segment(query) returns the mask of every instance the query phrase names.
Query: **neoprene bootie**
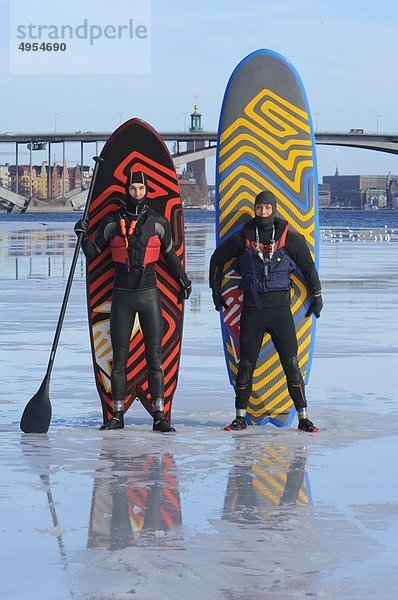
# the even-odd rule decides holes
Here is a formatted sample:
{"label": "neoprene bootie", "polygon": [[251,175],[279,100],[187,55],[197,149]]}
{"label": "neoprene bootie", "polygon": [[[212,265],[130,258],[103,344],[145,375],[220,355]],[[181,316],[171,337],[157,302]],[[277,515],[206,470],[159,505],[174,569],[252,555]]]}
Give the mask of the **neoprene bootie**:
{"label": "neoprene bootie", "polygon": [[124,427],[124,415],[123,411],[116,411],[113,415],[112,417],[107,423],[100,427],[100,430],[106,430],[123,429]]}
{"label": "neoprene bootie", "polygon": [[320,430],[307,418],[301,418],[303,419],[299,419],[298,428],[300,430],[313,433],[317,432]]}
{"label": "neoprene bootie", "polygon": [[175,428],[172,427],[168,422],[164,414],[164,412],[160,411],[155,411],[154,414],[153,431],[159,431],[157,432],[165,433],[176,432]]}
{"label": "neoprene bootie", "polygon": [[224,427],[224,430],[227,431],[242,430],[247,428],[247,425],[245,417],[243,417],[237,416],[230,424]]}

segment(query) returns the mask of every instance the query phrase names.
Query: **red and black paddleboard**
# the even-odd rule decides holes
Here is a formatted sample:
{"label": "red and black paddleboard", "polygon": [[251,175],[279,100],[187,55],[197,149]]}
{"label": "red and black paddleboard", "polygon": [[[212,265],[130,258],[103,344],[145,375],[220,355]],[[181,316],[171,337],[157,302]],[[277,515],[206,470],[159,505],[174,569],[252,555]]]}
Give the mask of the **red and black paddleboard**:
{"label": "red and black paddleboard", "polygon": [[[148,185],[148,205],[158,213],[166,217],[170,224],[176,253],[183,267],[185,263],[183,212],[176,172],[169,151],[161,138],[154,129],[142,120],[134,118],[121,125],[107,141],[101,153],[103,160],[97,174],[89,212],[89,236],[94,239],[99,223],[108,213],[119,210],[124,204],[126,179],[131,172],[141,171],[146,174]],[[110,338],[110,315],[114,270],[109,247],[87,266],[87,288],[88,314],[95,379],[102,404],[104,423],[111,418],[113,405],[110,380],[112,364],[112,348]],[[156,272],[162,303],[163,325],[162,355],[165,389],[165,415],[170,422],[172,401],[178,378],[183,322],[183,303],[177,301],[181,287],[172,277],[162,254],[156,267]],[[148,386],[147,369],[143,336],[137,315],[131,337],[127,367],[127,386],[124,401],[126,412],[136,398],[140,401],[152,416],[152,404]]]}

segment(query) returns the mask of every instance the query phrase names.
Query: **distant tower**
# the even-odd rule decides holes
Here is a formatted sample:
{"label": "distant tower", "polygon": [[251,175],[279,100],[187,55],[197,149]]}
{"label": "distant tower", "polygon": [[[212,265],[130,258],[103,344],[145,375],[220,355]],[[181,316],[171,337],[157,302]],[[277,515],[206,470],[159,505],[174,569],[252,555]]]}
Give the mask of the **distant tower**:
{"label": "distant tower", "polygon": [[[203,130],[201,123],[202,114],[199,112],[199,108],[197,104],[195,102],[193,114],[192,112],[191,115],[191,125],[189,129],[190,132],[204,131]],[[195,100],[199,97],[195,96]]]}
{"label": "distant tower", "polygon": [[338,165],[336,165],[335,176],[339,176]]}
{"label": "distant tower", "polygon": [[[196,181],[195,190],[192,190],[190,195],[192,203],[196,205],[206,205],[208,201],[208,188],[206,176],[206,167],[205,158],[201,159],[195,160],[187,164],[187,170],[191,172],[193,177]],[[199,107],[197,103],[198,96],[194,96],[195,100],[194,110],[191,114],[191,122],[189,130],[192,133],[203,131],[202,124],[202,115],[199,110]],[[194,152],[205,148],[205,140],[195,140],[187,142],[187,151]]]}
{"label": "distant tower", "polygon": [[[186,203],[197,206],[206,206],[208,202],[209,191],[207,186],[206,171],[206,158],[201,158],[187,164],[187,169],[191,174],[192,178],[197,182],[191,188],[189,192],[189,201]],[[202,115],[199,110],[198,101],[198,96],[194,96],[195,102],[191,116],[191,125],[189,129],[190,133],[200,132],[203,131],[202,122]],[[205,140],[195,140],[187,143],[187,152],[194,152],[205,147]]]}

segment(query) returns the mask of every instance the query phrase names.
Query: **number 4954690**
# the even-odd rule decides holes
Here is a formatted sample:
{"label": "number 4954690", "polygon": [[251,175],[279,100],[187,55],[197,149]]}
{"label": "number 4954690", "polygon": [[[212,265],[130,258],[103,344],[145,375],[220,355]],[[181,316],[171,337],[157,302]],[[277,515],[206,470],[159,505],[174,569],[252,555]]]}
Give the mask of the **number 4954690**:
{"label": "number 4954690", "polygon": [[31,51],[35,52],[40,51],[66,51],[66,43],[51,43],[47,42],[40,43],[21,42],[18,49],[22,51]]}

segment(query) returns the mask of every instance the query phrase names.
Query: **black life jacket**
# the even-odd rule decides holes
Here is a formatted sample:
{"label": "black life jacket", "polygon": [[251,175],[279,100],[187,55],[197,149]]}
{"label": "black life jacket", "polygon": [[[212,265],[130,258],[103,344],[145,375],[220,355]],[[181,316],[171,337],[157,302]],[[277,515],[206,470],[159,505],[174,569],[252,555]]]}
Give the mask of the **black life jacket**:
{"label": "black life jacket", "polygon": [[[270,257],[270,245],[265,246],[260,242],[257,247],[256,242],[249,240],[244,226],[243,232],[245,236],[245,253],[238,258],[238,269],[242,278],[238,288],[247,291],[251,291],[258,307],[262,307],[258,294],[263,293],[277,291],[286,291],[290,290],[292,283],[289,275],[295,270],[296,265],[284,249],[288,227],[287,223],[282,234],[274,244],[272,255]],[[269,262],[267,267],[259,255],[258,247],[263,256],[269,258]]]}

